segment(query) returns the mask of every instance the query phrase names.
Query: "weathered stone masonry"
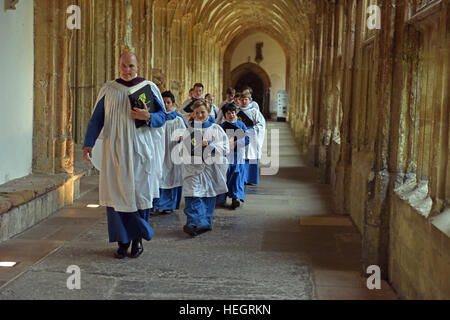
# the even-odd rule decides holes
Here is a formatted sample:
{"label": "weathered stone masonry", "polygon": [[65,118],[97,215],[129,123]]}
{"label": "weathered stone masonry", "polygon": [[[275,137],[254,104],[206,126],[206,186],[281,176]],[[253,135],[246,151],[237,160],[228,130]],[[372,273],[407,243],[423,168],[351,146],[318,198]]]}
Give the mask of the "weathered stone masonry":
{"label": "weathered stone masonry", "polygon": [[[78,194],[79,177],[87,171],[75,164],[98,92],[103,83],[117,77],[117,61],[123,50],[134,50],[140,59],[140,75],[152,80],[163,90],[172,89],[179,104],[186,97],[193,82],[203,82],[206,90],[220,99],[224,90],[231,84],[230,58],[239,42],[253,32],[264,32],[278,41],[286,54],[289,101],[288,121],[299,145],[311,164],[319,168],[322,182],[332,184],[335,213],[350,215],[362,235],[362,273],[368,265],[378,264],[401,298],[450,298],[450,221],[449,60],[450,33],[449,0],[278,0],[249,0],[245,1],[203,0],[40,0],[35,2],[35,36],[33,176],[1,187],[0,211],[9,215],[7,224],[5,214],[0,215],[1,236],[4,240],[44,218],[65,204],[70,204]],[[80,30],[66,29],[66,8],[73,3],[81,7],[82,25]],[[22,228],[11,227],[7,230],[2,226],[14,224],[11,215],[25,205],[39,207],[38,214],[23,219]],[[366,25],[369,5],[378,5],[381,9],[381,29],[369,30]],[[46,197],[56,205],[28,204],[34,198],[52,192],[53,196]]]}
{"label": "weathered stone masonry", "polygon": [[[384,277],[389,280],[402,298],[450,298],[450,220],[449,201],[450,197],[449,146],[449,1],[344,1],[320,1],[317,5],[317,22],[304,45],[307,51],[299,62],[300,78],[291,80],[290,122],[300,143],[308,153],[311,162],[320,168],[323,181],[333,186],[336,213],[350,214],[363,236],[363,268],[375,264],[381,267]],[[372,3],[381,7],[381,30],[370,30],[366,27],[367,9]],[[296,99],[294,91],[299,83],[301,92]]]}

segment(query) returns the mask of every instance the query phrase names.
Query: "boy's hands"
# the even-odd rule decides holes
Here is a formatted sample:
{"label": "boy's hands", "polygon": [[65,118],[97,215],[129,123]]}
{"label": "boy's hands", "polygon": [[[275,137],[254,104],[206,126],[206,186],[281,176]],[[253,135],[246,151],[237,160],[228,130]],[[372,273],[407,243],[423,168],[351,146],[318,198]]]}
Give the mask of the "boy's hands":
{"label": "boy's hands", "polygon": [[237,143],[234,141],[234,137],[232,138],[230,138],[229,141],[230,149],[233,150],[237,147]]}

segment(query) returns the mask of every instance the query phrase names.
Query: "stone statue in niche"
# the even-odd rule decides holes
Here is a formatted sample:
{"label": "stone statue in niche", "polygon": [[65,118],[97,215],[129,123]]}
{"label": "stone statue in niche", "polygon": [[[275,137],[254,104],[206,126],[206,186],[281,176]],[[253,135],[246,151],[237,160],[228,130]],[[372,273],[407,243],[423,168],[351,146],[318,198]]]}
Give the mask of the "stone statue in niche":
{"label": "stone statue in niche", "polygon": [[256,55],[255,60],[258,65],[263,59],[262,52],[263,44],[264,46],[263,42],[260,42],[256,44]]}
{"label": "stone statue in niche", "polygon": [[5,0],[5,11],[8,10],[16,10],[16,7],[15,7],[19,1],[20,0]]}

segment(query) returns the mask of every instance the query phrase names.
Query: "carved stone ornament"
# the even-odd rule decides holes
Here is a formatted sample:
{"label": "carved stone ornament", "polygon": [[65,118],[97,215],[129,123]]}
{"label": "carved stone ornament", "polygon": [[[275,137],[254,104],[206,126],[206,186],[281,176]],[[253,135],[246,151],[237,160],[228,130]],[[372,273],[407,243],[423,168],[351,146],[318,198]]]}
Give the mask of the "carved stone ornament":
{"label": "carved stone ornament", "polygon": [[256,55],[255,60],[258,65],[263,59],[262,50],[263,45],[264,47],[264,43],[262,42],[260,42],[256,44]]}

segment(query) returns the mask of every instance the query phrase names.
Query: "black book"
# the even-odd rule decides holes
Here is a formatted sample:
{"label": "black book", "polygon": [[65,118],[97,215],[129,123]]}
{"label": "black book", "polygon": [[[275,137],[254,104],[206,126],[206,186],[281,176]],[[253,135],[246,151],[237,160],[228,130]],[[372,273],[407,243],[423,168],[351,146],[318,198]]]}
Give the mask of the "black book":
{"label": "black book", "polygon": [[183,110],[187,113],[191,113],[193,112],[192,107],[199,99],[193,99]]}
{"label": "black book", "polygon": [[[157,108],[152,90],[150,84],[146,84],[133,90],[129,96],[130,101],[132,110],[134,108],[144,109],[145,107],[143,101],[147,107],[148,112],[152,113],[157,112]],[[142,120],[135,120],[136,128],[139,128],[146,125],[146,121]]]}
{"label": "black book", "polygon": [[[222,127],[223,129],[226,133],[228,135],[227,129],[228,130],[234,130],[233,134],[234,136],[234,141],[245,138],[246,134],[243,129],[227,121],[223,123]],[[242,130],[237,132],[239,133],[237,134],[236,135],[236,130]],[[229,136],[228,136],[229,138],[231,137]]]}
{"label": "black book", "polygon": [[201,130],[193,130],[193,131],[190,136],[191,142],[191,147],[190,145],[191,152],[191,156],[196,156],[201,155],[203,159],[203,153],[206,147],[203,147],[203,135]]}
{"label": "black book", "polygon": [[225,130],[236,130],[241,129],[235,125],[234,124],[227,121],[223,123],[222,128]]}
{"label": "black book", "polygon": [[[241,129],[240,128],[231,123],[226,121],[222,125],[223,130],[224,130],[228,137],[229,138],[235,134],[235,130]],[[226,130],[233,130],[233,135],[230,136],[228,131]],[[235,135],[234,140],[235,141],[237,141],[237,137]]]}
{"label": "black book", "polygon": [[238,120],[242,122],[246,125],[247,128],[254,127],[255,124],[254,124],[253,120],[252,120],[247,116],[245,112],[241,111],[236,115],[238,116]]}

